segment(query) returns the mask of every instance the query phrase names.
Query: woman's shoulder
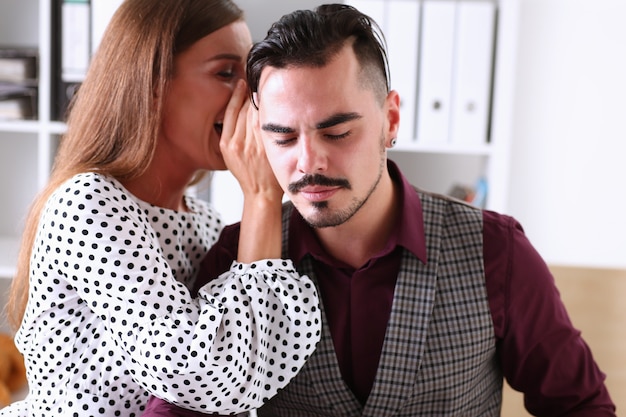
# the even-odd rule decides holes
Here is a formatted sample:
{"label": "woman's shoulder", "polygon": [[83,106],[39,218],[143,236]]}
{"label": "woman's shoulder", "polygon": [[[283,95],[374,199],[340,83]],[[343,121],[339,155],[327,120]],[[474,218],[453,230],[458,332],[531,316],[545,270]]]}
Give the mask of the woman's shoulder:
{"label": "woman's shoulder", "polygon": [[84,172],[76,174],[68,179],[59,186],[55,192],[56,193],[66,194],[70,193],[78,195],[84,192],[92,192],[104,196],[120,194],[127,194],[127,192],[117,180],[110,176],[95,172]]}
{"label": "woman's shoulder", "polygon": [[48,200],[47,205],[59,205],[66,206],[70,211],[72,207],[80,206],[82,208],[91,207],[106,210],[106,207],[115,208],[125,207],[129,208],[133,211],[140,208],[133,200],[131,195],[117,180],[110,176],[95,172],[83,172],[75,175],[65,181],[53,192]]}

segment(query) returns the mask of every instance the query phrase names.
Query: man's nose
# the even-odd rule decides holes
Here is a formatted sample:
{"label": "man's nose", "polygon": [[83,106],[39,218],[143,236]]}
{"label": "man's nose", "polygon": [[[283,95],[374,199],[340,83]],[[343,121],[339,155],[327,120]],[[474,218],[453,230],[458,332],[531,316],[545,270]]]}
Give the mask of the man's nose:
{"label": "man's nose", "polygon": [[297,168],[300,172],[310,174],[318,173],[326,170],[327,166],[327,159],[325,151],[322,144],[307,135],[302,135],[299,142],[299,151]]}

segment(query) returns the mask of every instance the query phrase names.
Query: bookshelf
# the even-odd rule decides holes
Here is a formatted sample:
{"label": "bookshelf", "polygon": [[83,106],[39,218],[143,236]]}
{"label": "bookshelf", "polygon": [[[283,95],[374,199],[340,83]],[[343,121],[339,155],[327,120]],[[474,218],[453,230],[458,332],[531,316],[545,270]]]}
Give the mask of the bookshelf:
{"label": "bookshelf", "polygon": [[[51,117],[51,51],[52,5],[50,0],[1,0],[0,5],[0,43],[39,47],[39,80],[38,120],[14,121],[0,121],[0,192],[4,197],[0,205],[0,280],[12,278],[24,216],[30,203],[37,192],[46,183],[54,155],[65,126]],[[453,183],[458,182],[472,185],[481,175],[489,182],[487,208],[506,212],[509,175],[509,161],[517,36],[519,0],[461,0],[471,2],[485,2],[496,5],[498,18],[496,27],[495,62],[493,69],[493,90],[489,123],[490,143],[469,144],[449,143],[417,143],[406,146],[401,144],[390,152],[390,158],[396,160],[415,185],[438,192],[447,192]],[[324,2],[309,0],[296,2],[288,1],[266,1],[262,8],[257,0],[242,0],[237,2],[255,20],[251,24],[253,39],[258,40],[273,21],[294,8],[311,8]],[[232,191],[239,189],[229,184],[235,180],[226,173],[215,174],[209,195],[227,222],[237,220],[241,211],[241,201]],[[360,0],[387,3],[391,1],[422,4],[424,0]],[[402,123],[414,123],[410,118]]]}

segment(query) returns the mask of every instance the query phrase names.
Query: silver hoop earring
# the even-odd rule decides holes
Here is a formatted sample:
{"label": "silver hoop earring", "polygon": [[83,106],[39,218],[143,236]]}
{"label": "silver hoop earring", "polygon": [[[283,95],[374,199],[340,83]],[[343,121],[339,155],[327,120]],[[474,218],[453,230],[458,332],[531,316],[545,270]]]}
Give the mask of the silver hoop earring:
{"label": "silver hoop earring", "polygon": [[397,138],[393,138],[390,143],[390,148],[395,146],[397,141]]}

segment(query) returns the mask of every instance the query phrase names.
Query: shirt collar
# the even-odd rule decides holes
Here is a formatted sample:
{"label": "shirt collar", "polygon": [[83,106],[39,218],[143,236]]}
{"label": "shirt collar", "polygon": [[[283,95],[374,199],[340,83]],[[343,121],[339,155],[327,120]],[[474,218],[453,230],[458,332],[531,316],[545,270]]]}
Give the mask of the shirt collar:
{"label": "shirt collar", "polygon": [[[400,218],[396,225],[396,229],[391,236],[386,252],[392,250],[398,245],[407,249],[425,264],[426,262],[426,250],[424,233],[423,216],[421,202],[415,189],[407,180],[393,161],[388,160],[387,164],[389,173],[393,182],[399,187],[399,202],[402,206]],[[295,207],[291,216],[289,228],[289,257],[298,264],[308,254],[320,254],[325,253],[313,229],[304,220]]]}

